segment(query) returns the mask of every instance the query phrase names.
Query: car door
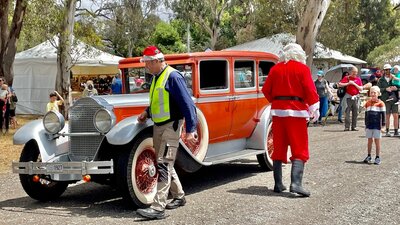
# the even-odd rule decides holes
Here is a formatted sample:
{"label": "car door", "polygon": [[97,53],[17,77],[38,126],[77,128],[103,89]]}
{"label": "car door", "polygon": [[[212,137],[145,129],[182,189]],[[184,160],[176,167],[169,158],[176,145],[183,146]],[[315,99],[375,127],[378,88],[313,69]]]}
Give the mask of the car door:
{"label": "car door", "polygon": [[207,122],[209,133],[209,143],[214,143],[228,140],[232,119],[231,117],[232,113],[232,95],[230,86],[229,65],[229,60],[222,58],[220,59],[208,59],[200,60],[198,68],[199,80],[199,97],[197,100],[197,105],[205,116]]}
{"label": "car door", "polygon": [[233,106],[232,111],[232,126],[230,132],[229,139],[233,139],[246,138],[250,136],[253,131],[256,124],[257,108],[257,99],[256,64],[255,60],[251,59],[235,59],[233,63],[233,89],[232,102]]}

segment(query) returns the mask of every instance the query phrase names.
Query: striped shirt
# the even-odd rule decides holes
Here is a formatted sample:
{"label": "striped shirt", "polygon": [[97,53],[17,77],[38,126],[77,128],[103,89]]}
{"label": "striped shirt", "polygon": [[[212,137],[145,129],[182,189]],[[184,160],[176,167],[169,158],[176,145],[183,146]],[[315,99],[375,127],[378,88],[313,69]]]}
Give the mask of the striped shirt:
{"label": "striped shirt", "polygon": [[367,129],[381,129],[381,127],[385,125],[385,111],[386,113],[385,105],[383,101],[378,99],[377,101],[369,100],[366,102],[365,107],[366,108],[365,115],[365,124]]}

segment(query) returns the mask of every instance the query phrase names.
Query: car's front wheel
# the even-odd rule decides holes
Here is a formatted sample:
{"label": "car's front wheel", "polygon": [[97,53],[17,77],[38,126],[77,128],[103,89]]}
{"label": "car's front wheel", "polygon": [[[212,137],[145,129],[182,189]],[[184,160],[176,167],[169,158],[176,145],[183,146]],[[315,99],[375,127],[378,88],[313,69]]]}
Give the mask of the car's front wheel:
{"label": "car's front wheel", "polygon": [[[26,193],[32,198],[41,201],[50,201],[56,199],[63,194],[68,186],[68,182],[55,181],[51,180],[49,176],[44,175],[40,174],[36,175],[20,174],[20,181]],[[40,162],[41,160],[39,149],[36,142],[32,140],[27,143],[22,150],[20,158],[20,162]]]}
{"label": "car's front wheel", "polygon": [[274,150],[273,145],[273,137],[272,122],[270,122],[267,129],[266,139],[265,148],[265,152],[262,154],[257,155],[257,159],[262,169],[266,171],[271,171],[273,168],[273,163],[271,157],[272,154]]}
{"label": "car's front wheel", "polygon": [[151,133],[145,133],[138,138],[131,149],[121,154],[118,160],[117,169],[116,173],[117,173],[118,186],[122,192],[122,196],[127,202],[131,203],[136,207],[143,208],[149,206],[152,202],[157,190],[157,180],[158,176],[156,164],[156,157],[155,150],[153,146],[153,139]]}

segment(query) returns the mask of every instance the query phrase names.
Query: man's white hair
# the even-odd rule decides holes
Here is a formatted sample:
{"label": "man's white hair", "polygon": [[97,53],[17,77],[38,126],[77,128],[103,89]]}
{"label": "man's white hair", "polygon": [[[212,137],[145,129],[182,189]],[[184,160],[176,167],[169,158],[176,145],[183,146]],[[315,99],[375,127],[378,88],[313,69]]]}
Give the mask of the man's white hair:
{"label": "man's white hair", "polygon": [[288,61],[292,60],[300,62],[304,64],[306,64],[306,56],[305,52],[300,45],[299,45],[295,43],[290,43],[284,47],[282,52],[280,54],[280,61],[283,62],[287,63]]}

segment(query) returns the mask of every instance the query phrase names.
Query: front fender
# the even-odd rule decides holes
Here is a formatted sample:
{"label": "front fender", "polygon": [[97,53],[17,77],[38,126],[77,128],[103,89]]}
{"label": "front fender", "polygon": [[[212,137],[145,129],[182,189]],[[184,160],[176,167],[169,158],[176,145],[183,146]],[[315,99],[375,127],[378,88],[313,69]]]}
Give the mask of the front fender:
{"label": "front fender", "polygon": [[[43,126],[42,120],[35,120],[28,123],[16,131],[13,138],[13,143],[16,145],[23,145],[32,139],[36,141],[38,145],[41,156],[43,162],[47,162],[51,159],[58,155],[60,155],[68,152],[68,137],[59,137],[55,139],[49,140],[49,139]],[[68,132],[68,124],[66,124],[61,132]]]}
{"label": "front fender", "polygon": [[144,123],[139,123],[137,120],[138,116],[134,116],[126,118],[125,119],[121,121],[109,131],[106,135],[107,140],[110,144],[115,145],[124,145],[132,141],[134,138],[136,136],[143,130],[149,127],[152,127],[154,123],[149,119]]}
{"label": "front fender", "polygon": [[256,149],[266,149],[266,138],[268,127],[270,123],[272,117],[271,116],[271,104],[267,105],[262,114],[260,118],[260,121],[257,125],[253,133],[249,139],[248,137],[246,144],[247,148]]}

